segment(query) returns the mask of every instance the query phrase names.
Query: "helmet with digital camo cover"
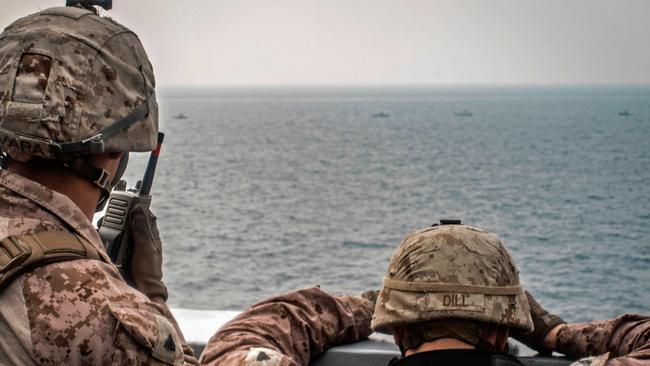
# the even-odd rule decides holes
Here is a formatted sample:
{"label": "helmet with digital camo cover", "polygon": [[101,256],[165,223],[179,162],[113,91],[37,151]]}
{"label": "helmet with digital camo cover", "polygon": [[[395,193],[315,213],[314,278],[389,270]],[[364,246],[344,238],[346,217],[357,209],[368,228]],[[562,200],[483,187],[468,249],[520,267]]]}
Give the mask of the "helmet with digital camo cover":
{"label": "helmet with digital camo cover", "polygon": [[474,321],[516,328],[527,332],[533,329],[528,302],[519,281],[518,270],[511,256],[497,235],[482,230],[458,223],[437,225],[407,235],[392,255],[382,290],[380,291],[372,321],[372,328],[376,331],[390,332],[396,327],[447,319],[456,319]]}
{"label": "helmet with digital camo cover", "polygon": [[48,159],[57,160],[78,173],[90,179],[105,190],[109,190],[116,181],[109,182],[106,172],[89,164],[85,158],[90,154],[153,150],[156,146],[158,127],[158,109],[154,92],[155,84],[152,66],[142,45],[136,34],[113,20],[98,15],[93,8],[79,5],[53,8],[21,18],[6,28],[0,37],[0,150],[14,160]]}

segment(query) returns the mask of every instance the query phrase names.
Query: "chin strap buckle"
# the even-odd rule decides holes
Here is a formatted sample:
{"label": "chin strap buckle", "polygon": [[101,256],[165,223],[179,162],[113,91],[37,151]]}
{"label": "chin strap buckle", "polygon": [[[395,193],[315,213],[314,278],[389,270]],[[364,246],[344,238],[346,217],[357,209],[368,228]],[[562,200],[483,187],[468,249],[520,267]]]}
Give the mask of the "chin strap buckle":
{"label": "chin strap buckle", "polygon": [[96,135],[82,141],[82,145],[87,146],[89,150],[86,150],[92,154],[100,154],[105,152],[105,145],[102,134],[101,133]]}
{"label": "chin strap buckle", "polygon": [[75,142],[63,143],[50,142],[48,145],[49,151],[54,157],[62,157],[69,154],[82,153],[100,154],[105,152],[104,136],[100,133],[83,140]]}
{"label": "chin strap buckle", "polygon": [[106,189],[109,183],[110,174],[105,169],[101,169],[101,172],[99,177],[93,181],[93,183],[103,189]]}
{"label": "chin strap buckle", "polygon": [[29,247],[25,247],[21,242],[11,237],[9,237],[0,241],[0,280],[4,279],[5,273],[14,268],[18,267],[31,256],[31,251]]}

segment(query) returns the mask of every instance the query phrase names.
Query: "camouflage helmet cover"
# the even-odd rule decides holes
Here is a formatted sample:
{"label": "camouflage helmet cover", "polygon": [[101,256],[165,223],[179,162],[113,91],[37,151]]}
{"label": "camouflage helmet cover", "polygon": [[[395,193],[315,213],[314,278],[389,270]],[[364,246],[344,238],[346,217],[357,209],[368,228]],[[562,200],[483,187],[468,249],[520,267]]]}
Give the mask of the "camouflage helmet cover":
{"label": "camouflage helmet cover", "polygon": [[389,331],[396,326],[425,322],[440,319],[468,319],[531,331],[533,327],[528,303],[519,281],[518,271],[511,256],[499,238],[494,234],[464,225],[442,225],[421,230],[408,235],[401,243],[392,256],[382,290],[380,291],[372,321],[372,328],[376,331]]}
{"label": "camouflage helmet cover", "polygon": [[155,82],[152,68],[142,44],[134,33],[111,19],[100,17],[90,10],[79,7],[61,7],[49,9],[20,19],[5,29],[0,38],[0,148],[14,159],[25,161],[35,157],[53,159],[58,155],[51,146],[65,143],[86,141],[114,123],[130,115],[135,116],[137,121],[110,137],[104,135],[102,148],[100,152],[148,151],[155,149],[158,126],[158,109],[154,95]]}

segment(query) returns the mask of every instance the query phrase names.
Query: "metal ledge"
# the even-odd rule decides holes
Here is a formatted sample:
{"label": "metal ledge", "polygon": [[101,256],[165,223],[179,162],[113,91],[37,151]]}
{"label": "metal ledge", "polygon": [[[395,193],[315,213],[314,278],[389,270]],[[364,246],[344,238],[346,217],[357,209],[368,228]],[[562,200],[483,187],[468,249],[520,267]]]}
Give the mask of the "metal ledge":
{"label": "metal ledge", "polygon": [[[317,357],[312,361],[311,366],[386,366],[394,358],[400,356],[399,348],[393,342],[391,337],[379,334],[373,334],[368,340],[351,344],[343,345],[332,348],[322,355]],[[547,357],[523,356],[518,357],[523,364],[529,366],[563,366],[568,365],[574,361],[565,358],[557,357]],[[516,348],[521,350],[532,355],[532,351],[519,344],[514,344]]]}

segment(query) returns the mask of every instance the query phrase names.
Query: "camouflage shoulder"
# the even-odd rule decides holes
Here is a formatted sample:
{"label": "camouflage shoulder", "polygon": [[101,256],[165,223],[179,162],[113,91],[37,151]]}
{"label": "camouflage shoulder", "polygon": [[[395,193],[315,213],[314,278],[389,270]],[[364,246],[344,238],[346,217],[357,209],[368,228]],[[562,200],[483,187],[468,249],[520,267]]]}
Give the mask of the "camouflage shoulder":
{"label": "camouflage shoulder", "polygon": [[110,265],[94,260],[78,260],[51,264],[36,269],[22,276],[22,289],[29,321],[33,356],[35,360],[43,360],[42,365],[84,365],[88,364],[105,365],[139,364],[158,365],[183,365],[181,339],[159,305],[152,303],[146,296],[126,285]]}

